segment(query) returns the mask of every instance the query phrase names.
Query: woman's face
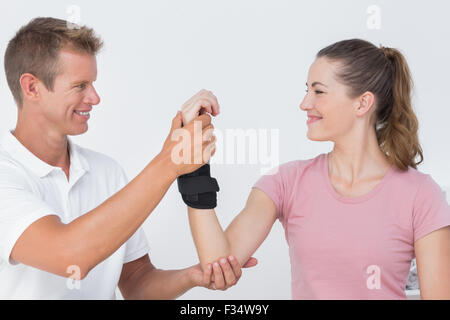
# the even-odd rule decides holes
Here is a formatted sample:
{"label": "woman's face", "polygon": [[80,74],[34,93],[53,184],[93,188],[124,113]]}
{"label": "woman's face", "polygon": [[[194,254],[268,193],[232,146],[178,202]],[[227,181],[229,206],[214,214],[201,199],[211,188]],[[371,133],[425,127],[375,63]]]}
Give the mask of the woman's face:
{"label": "woman's face", "polygon": [[322,56],[314,61],[309,70],[306,86],[307,93],[300,105],[300,109],[307,112],[308,118],[308,128],[307,137],[312,140],[319,141],[334,141],[350,132],[356,120],[356,116],[355,111],[358,104],[358,98],[350,98],[347,94],[349,88],[341,83],[336,78],[336,69],[339,65]]}

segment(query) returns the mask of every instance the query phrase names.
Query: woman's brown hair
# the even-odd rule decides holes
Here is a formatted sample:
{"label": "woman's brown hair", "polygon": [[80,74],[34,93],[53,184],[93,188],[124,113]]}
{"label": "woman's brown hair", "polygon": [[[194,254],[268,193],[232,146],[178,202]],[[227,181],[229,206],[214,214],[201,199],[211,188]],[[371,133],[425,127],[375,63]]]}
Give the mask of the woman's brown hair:
{"label": "woman's brown hair", "polygon": [[[399,50],[382,46],[378,47],[369,42],[359,39],[351,39],[335,43],[317,52],[317,58],[322,57],[339,63],[337,74],[338,79],[350,89],[348,94],[352,97],[356,97],[368,91],[373,93],[375,97],[376,108],[373,121],[379,146],[386,155],[391,163],[404,172],[410,166],[415,169],[423,160],[423,155],[418,136],[418,121],[412,107],[411,94],[413,83],[406,60]],[[420,158],[416,163],[416,155]]]}

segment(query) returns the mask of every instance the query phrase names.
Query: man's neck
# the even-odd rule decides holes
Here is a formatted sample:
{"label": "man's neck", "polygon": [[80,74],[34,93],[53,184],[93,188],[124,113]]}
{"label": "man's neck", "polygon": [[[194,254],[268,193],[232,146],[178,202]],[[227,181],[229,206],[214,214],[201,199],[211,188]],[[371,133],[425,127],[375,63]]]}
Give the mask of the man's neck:
{"label": "man's neck", "polygon": [[22,125],[19,120],[13,134],[21,144],[25,146],[30,152],[43,161],[52,166],[59,167],[66,172],[70,166],[70,161],[67,136],[62,135],[38,127],[31,122],[27,123],[27,126]]}

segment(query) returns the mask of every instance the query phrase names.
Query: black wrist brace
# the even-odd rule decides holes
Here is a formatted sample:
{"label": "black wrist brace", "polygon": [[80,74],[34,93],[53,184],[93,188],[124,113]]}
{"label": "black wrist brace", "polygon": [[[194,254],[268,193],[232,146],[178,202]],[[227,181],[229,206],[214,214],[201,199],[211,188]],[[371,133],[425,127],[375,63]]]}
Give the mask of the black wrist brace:
{"label": "black wrist brace", "polygon": [[190,207],[200,209],[211,209],[216,207],[217,203],[217,191],[220,190],[216,179],[210,176],[210,164],[206,164],[193,172],[188,174],[182,175],[177,178],[178,189],[182,196],[183,201]]}

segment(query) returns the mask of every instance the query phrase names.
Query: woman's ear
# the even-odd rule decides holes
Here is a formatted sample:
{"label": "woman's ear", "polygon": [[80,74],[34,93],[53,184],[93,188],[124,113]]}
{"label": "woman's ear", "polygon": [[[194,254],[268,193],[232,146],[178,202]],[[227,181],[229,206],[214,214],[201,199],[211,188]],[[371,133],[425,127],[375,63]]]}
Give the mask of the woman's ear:
{"label": "woman's ear", "polygon": [[368,91],[364,93],[358,98],[357,115],[361,116],[365,114],[371,110],[375,103],[375,98],[373,93]]}

